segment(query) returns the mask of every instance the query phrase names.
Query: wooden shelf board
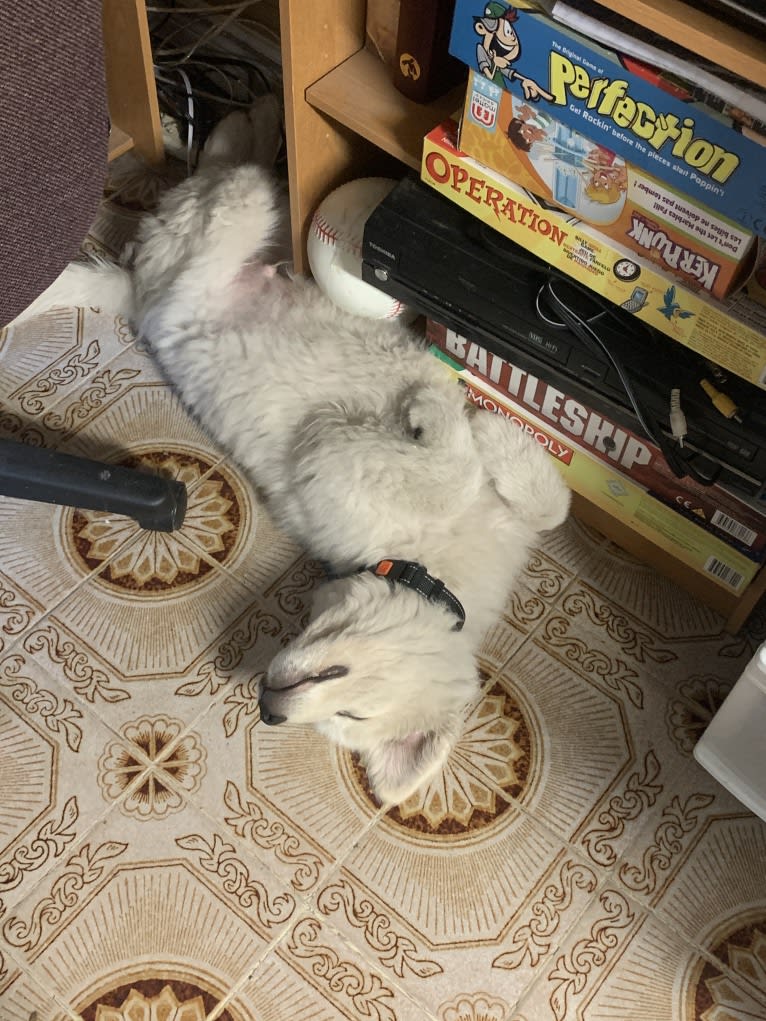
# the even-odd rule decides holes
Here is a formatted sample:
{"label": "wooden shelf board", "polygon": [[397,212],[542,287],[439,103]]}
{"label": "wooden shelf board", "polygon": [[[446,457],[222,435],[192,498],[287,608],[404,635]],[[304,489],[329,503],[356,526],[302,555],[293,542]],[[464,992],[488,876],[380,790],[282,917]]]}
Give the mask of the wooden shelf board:
{"label": "wooden shelf board", "polygon": [[744,77],[762,88],[766,88],[766,47],[762,40],[709,14],[696,10],[694,6],[681,0],[596,0],[603,6],[667,38],[676,41],[690,51]]}
{"label": "wooden shelf board", "polygon": [[465,85],[458,85],[447,94],[428,104],[414,103],[397,91],[391,80],[389,70],[379,58],[363,47],[308,88],[305,96],[309,104],[415,170],[420,168],[423,136],[439,123],[462,106]]}
{"label": "wooden shelf board", "polygon": [[133,148],[134,144],[132,137],[120,128],[116,126],[112,126],[110,132],[108,146],[108,159],[111,161],[122,155]]}

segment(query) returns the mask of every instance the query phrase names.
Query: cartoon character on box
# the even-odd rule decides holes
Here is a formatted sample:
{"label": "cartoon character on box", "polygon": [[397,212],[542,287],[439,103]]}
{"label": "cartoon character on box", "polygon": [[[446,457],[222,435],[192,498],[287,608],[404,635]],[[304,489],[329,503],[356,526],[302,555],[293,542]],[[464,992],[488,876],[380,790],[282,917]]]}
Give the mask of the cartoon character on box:
{"label": "cartoon character on box", "polygon": [[528,156],[530,165],[547,188],[551,197],[557,204],[575,211],[585,219],[594,223],[609,223],[614,221],[622,211],[628,186],[627,169],[623,160],[609,149],[556,122],[545,110],[531,107],[514,96],[512,100],[512,115],[506,130],[507,139],[518,150]]}
{"label": "cartoon character on box", "polygon": [[474,18],[474,28],[481,40],[477,46],[476,55],[478,71],[501,87],[505,87],[506,81],[518,80],[527,100],[536,101],[542,97],[551,102],[554,97],[531,78],[525,76],[511,66],[519,57],[521,52],[521,44],[513,25],[518,20],[518,12],[512,7],[506,8],[504,4],[493,1],[485,5],[483,15]]}
{"label": "cartoon character on box", "polygon": [[529,152],[535,142],[545,142],[553,128],[554,122],[550,115],[541,110],[534,110],[526,104],[522,104],[518,109],[515,116],[510,120],[507,130],[507,135],[512,144],[521,151]]}
{"label": "cartoon character on box", "polygon": [[658,311],[663,315],[668,322],[675,323],[676,319],[682,320],[688,318],[693,317],[694,313],[683,308],[676,298],[676,290],[675,286],[670,286],[664,293],[662,306],[658,307]]}
{"label": "cartoon character on box", "polygon": [[589,177],[585,185],[585,194],[593,201],[604,205],[619,202],[628,188],[627,169],[623,161],[616,158],[615,153],[599,145],[595,145],[589,153],[585,162],[589,170]]}

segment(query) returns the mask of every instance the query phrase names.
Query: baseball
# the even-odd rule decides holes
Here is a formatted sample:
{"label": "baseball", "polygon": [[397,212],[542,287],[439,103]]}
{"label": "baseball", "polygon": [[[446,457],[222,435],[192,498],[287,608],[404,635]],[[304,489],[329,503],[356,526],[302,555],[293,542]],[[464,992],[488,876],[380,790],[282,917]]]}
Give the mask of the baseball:
{"label": "baseball", "polygon": [[373,319],[396,318],[409,312],[402,303],[362,280],[362,246],[364,226],[370,214],[396,184],[396,180],[379,177],[368,177],[352,181],[337,188],[323,200],[313,215],[307,242],[308,261],[315,281],[322,291],[337,305],[350,313]]}

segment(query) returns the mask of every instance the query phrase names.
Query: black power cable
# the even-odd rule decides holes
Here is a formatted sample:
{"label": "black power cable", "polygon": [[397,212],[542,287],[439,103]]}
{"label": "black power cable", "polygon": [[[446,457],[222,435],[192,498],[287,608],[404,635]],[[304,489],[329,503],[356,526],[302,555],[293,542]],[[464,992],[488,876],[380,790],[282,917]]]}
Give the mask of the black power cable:
{"label": "black power cable", "polygon": [[[701,485],[710,486],[713,480],[699,472],[692,462],[669,441],[656,417],[648,412],[639,399],[626,368],[591,324],[600,318],[609,317],[625,329],[624,315],[578,282],[533,256],[508,252],[507,246],[493,236],[497,232],[482,224],[480,231],[482,243],[504,260],[545,279],[538,290],[536,304],[538,313],[550,326],[569,329],[588,349],[599,357],[605,356],[616,372],[637,419],[647,437],[659,448],[669,467],[678,478],[690,477]],[[567,287],[585,297],[596,311],[586,319],[575,311],[556,289]],[[543,295],[563,321],[559,324],[547,318],[540,306]],[[645,330],[649,335],[649,327],[635,319],[636,331]]]}

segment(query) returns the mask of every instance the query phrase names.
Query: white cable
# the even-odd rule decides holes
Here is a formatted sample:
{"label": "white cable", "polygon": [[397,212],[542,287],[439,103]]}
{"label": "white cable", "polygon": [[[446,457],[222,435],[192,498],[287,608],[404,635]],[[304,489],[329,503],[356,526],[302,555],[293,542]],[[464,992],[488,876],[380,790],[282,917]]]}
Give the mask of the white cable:
{"label": "white cable", "polygon": [[687,424],[685,416],[680,403],[680,388],[672,388],[670,396],[670,411],[669,420],[673,437],[679,441],[679,445],[683,447],[685,438],[687,434]]}
{"label": "white cable", "polygon": [[187,176],[191,176],[192,172],[192,149],[194,134],[194,126],[193,122],[194,114],[194,101],[193,92],[190,80],[186,72],[179,67],[175,69],[182,78],[184,82],[187,94]]}
{"label": "white cable", "polygon": [[[553,328],[560,329],[569,329],[567,323],[553,320],[546,315],[541,306],[541,296],[546,287],[557,302],[561,300],[554,294],[550,281],[546,284],[539,288],[535,297],[535,302],[536,310],[540,318],[547,324]],[[608,314],[608,310],[605,309],[585,319],[579,316],[576,317],[587,325]]]}

